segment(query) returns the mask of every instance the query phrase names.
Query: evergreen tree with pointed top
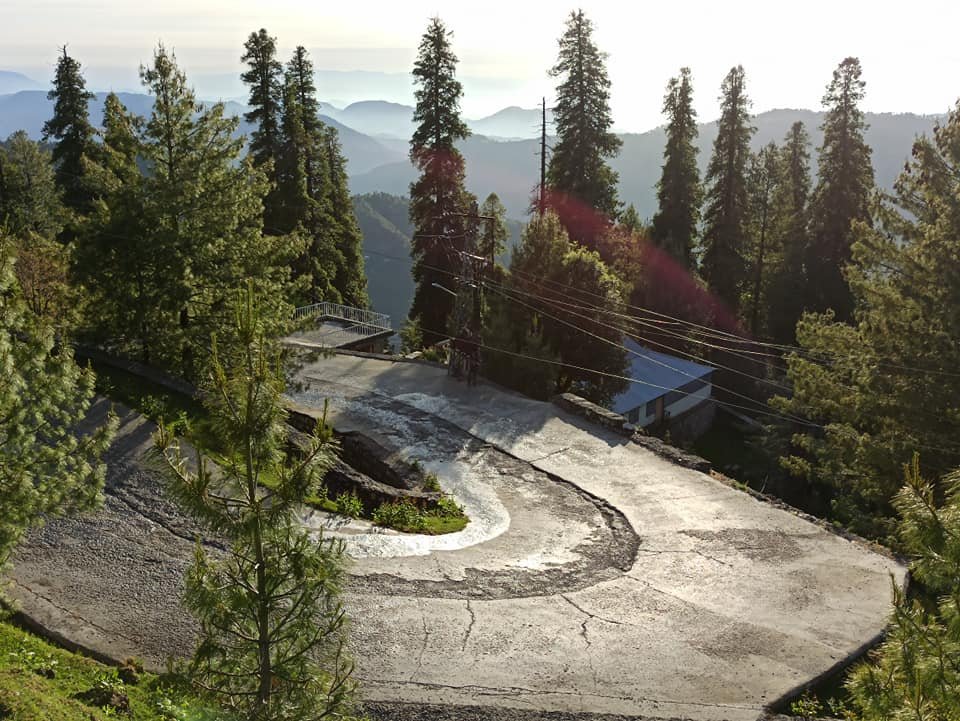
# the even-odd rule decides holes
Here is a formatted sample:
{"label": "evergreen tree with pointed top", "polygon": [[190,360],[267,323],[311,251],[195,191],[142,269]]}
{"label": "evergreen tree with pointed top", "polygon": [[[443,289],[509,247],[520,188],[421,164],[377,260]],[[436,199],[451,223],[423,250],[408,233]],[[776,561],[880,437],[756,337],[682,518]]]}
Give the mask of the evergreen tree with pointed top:
{"label": "evergreen tree with pointed top", "polygon": [[336,259],[338,263],[334,283],[344,303],[357,307],[364,308],[368,306],[367,280],[364,268],[363,237],[359,227],[349,189],[345,158],[340,143],[338,129],[328,126],[323,127],[324,155],[328,165],[329,207],[334,220],[334,241],[337,252]]}
{"label": "evergreen tree with pointed top", "polygon": [[94,145],[95,131],[89,120],[88,102],[96,96],[87,90],[80,63],[68,54],[65,45],[57,64],[53,87],[47,94],[48,100],[54,101],[54,115],[43,125],[43,138],[45,142],[52,139],[56,141],[53,148],[53,161],[55,165],[57,186],[63,190],[63,201],[66,206],[80,213],[85,213],[89,208],[91,197],[90,190],[84,185],[82,156],[90,153]]}
{"label": "evergreen tree with pointed top", "polygon": [[692,86],[690,68],[683,67],[679,78],[675,77],[669,81],[662,109],[668,120],[661,178],[657,186],[659,208],[652,221],[651,238],[656,245],[664,250],[687,270],[695,268],[694,248],[702,194],[697,159],[698,149],[695,143],[698,131],[692,99]]}
{"label": "evergreen tree with pointed top", "polygon": [[745,278],[746,266],[744,256],[747,244],[748,201],[746,173],[750,155],[749,143],[755,129],[750,125],[749,102],[745,87],[745,74],[741,65],[730,70],[723,82],[721,96],[721,118],[705,180],[707,187],[702,252],[701,272],[711,291],[735,311],[739,308],[739,297]]}
{"label": "evergreen tree with pointed top", "polygon": [[82,227],[75,244],[73,256],[73,276],[85,289],[91,301],[86,309],[88,326],[105,338],[123,339],[133,347],[125,349],[144,363],[154,363],[159,329],[164,326],[164,314],[175,311],[167,305],[168,288],[177,280],[170,272],[177,266],[172,247],[155,241],[144,219],[145,179],[139,165],[143,119],[129,112],[114,92],[105,99],[101,140],[94,162],[88,162],[86,172],[96,197],[86,223]]}
{"label": "evergreen tree with pointed top", "polygon": [[305,48],[298,46],[286,67],[282,129],[283,142],[278,169],[279,194],[281,199],[280,227],[287,232],[297,229],[309,239],[305,250],[294,266],[295,274],[306,282],[307,288],[302,300],[306,302],[333,301],[363,307],[369,304],[362,250],[362,237],[350,197],[345,158],[340,144],[338,130],[321,122],[313,77],[313,66]]}
{"label": "evergreen tree with pointed top", "polygon": [[642,232],[647,228],[641,219],[634,205],[630,203],[621,215],[619,219],[619,225],[628,232],[628,234],[634,235]]}
{"label": "evergreen tree with pointed top", "polygon": [[613,122],[609,104],[610,83],[605,66],[606,54],[599,51],[593,40],[593,24],[581,10],[571,12],[560,40],[558,60],[548,73],[558,79],[556,106],[553,110],[557,138],[550,161],[547,177],[550,198],[548,202],[560,216],[572,240],[594,249],[603,233],[618,216],[620,208],[617,192],[618,175],[606,162],[620,150],[622,142],[611,130]]}
{"label": "evergreen tree with pointed top", "polygon": [[808,205],[811,185],[810,172],[809,136],[802,122],[798,121],[792,125],[780,147],[780,177],[773,196],[773,236],[771,246],[773,266],[771,270],[766,305],[766,330],[770,338],[778,343],[793,345],[796,341],[796,324],[803,312],[806,283],[805,259],[809,242],[808,227],[809,210]]}
{"label": "evergreen tree with pointed top", "polygon": [[56,172],[50,151],[37,142],[30,139],[26,132],[21,130],[12,134],[0,148],[0,167],[3,173],[2,195],[0,199],[0,225],[15,236],[22,239],[33,233],[51,240],[63,231],[67,216],[62,199],[63,194],[56,182]]}
{"label": "evergreen tree with pointed top", "polygon": [[478,254],[490,260],[491,264],[495,262],[497,256],[504,252],[509,234],[505,221],[506,215],[506,209],[496,193],[490,193],[479,208],[479,215],[493,220],[486,219],[481,221],[481,230],[477,250]]}
{"label": "evergreen tree with pointed top", "polygon": [[[230,320],[211,340],[211,365],[205,381],[204,401],[212,420],[211,433],[227,458],[243,460],[222,464],[222,472],[215,473],[204,457],[198,458],[195,469],[188,466],[170,429],[162,424],[154,440],[169,471],[171,496],[207,530],[227,542],[223,552],[211,555],[197,542],[193,562],[184,579],[183,603],[199,622],[198,643],[188,670],[193,681],[249,721],[352,719],[353,665],[346,652],[346,619],[340,596],[345,574],[342,542],[313,537],[300,521],[299,511],[308,498],[319,491],[324,476],[336,461],[335,443],[325,418],[318,422],[314,433],[303,437],[293,458],[287,447],[286,408],[282,397],[285,387],[280,345],[272,339],[270,313],[250,282],[232,305]],[[268,474],[274,481],[267,489],[261,481]]]}
{"label": "evergreen tree with pointed top", "polygon": [[854,233],[851,225],[856,221],[871,222],[870,201],[874,188],[874,178],[870,149],[863,138],[867,125],[859,105],[864,96],[865,83],[861,78],[862,71],[858,58],[848,57],[842,61],[835,71],[823,99],[827,111],[823,126],[823,142],[819,150],[819,177],[812,201],[810,242],[806,259],[807,279],[806,310],[821,312],[832,309],[839,320],[848,321],[852,318],[854,300],[844,275],[845,267],[850,261]]}
{"label": "evergreen tree with pointed top", "polygon": [[410,218],[415,230],[411,251],[416,289],[409,315],[420,324],[424,345],[431,346],[445,337],[455,298],[434,285],[450,286],[453,277],[459,274],[462,260],[456,251],[462,249],[467,223],[455,214],[465,213],[469,203],[464,185],[465,162],[455,143],[471,134],[460,115],[460,100],[463,94],[462,85],[456,78],[457,58],[450,45],[451,32],[438,17],[434,16],[422,38],[413,70],[416,105],[412,119],[418,124],[410,142],[410,159],[421,175],[410,187]]}
{"label": "evergreen tree with pointed top", "polygon": [[143,183],[143,216],[150,240],[167,258],[163,322],[158,328],[157,351],[163,355],[160,363],[194,380],[208,361],[210,331],[223,327],[230,312],[228,297],[244,279],[255,279],[274,332],[279,332],[289,321],[291,310],[286,297],[290,260],[297,247],[297,238],[263,235],[263,200],[269,190],[269,181],[249,158],[242,158],[243,142],[236,134],[239,119],[228,117],[221,102],[197,113],[197,100],[175,58],[161,44],[150,66],[140,68],[142,83],[154,97],[153,109],[141,132],[139,157],[151,168]]}
{"label": "evergreen tree with pointed top", "polygon": [[772,265],[772,241],[774,221],[774,196],[780,182],[781,168],[779,147],[772,141],[751,156],[747,175],[749,214],[749,242],[746,255],[748,262],[748,282],[743,294],[750,314],[745,316],[750,332],[754,337],[760,335],[762,316],[761,311],[769,305],[767,299],[769,287],[770,269]]}
{"label": "evergreen tree with pointed top", "polygon": [[283,67],[276,57],[276,38],[269,35],[265,28],[250,34],[244,46],[245,51],[241,59],[249,68],[240,77],[250,90],[248,103],[251,109],[244,115],[245,121],[255,125],[250,137],[249,152],[256,166],[264,168],[273,186],[265,201],[265,219],[266,232],[272,233],[271,228],[276,224],[280,210],[277,187],[277,169],[282,145],[281,126],[281,116],[283,97]]}
{"label": "evergreen tree with pointed top", "polygon": [[792,395],[773,401],[777,410],[824,426],[824,430],[794,427],[782,462],[794,475],[835,492],[830,515],[860,533],[877,537],[890,533],[892,514],[891,500],[902,482],[901,470],[916,450],[922,451],[923,474],[937,478],[956,466],[960,430],[960,282],[960,102],[930,137],[915,141],[910,160],[895,185],[895,203],[879,203],[870,223],[855,220],[852,259],[845,269],[855,301],[854,324],[840,321],[831,313],[803,315],[797,326],[797,339],[804,352],[786,356]]}

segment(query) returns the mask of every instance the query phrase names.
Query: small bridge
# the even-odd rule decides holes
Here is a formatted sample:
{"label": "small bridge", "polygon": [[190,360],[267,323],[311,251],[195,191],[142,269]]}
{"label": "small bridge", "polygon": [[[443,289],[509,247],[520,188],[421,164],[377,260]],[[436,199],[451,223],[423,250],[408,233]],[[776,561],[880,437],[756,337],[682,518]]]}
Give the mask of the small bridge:
{"label": "small bridge", "polygon": [[382,348],[386,340],[394,333],[388,315],[364,309],[328,302],[321,302],[297,308],[294,312],[294,320],[298,322],[299,329],[283,340],[290,345],[319,348],[335,348],[372,351]]}

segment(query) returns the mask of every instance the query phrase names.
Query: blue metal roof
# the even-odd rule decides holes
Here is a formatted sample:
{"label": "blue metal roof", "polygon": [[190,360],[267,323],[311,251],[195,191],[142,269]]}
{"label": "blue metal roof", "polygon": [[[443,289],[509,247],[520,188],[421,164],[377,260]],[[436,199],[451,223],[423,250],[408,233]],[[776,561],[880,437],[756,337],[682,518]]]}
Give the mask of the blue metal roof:
{"label": "blue metal roof", "polygon": [[615,412],[623,414],[686,384],[712,373],[716,369],[712,367],[652,350],[628,338],[624,338],[623,344],[632,352],[628,354],[629,367],[628,375],[639,382],[631,382],[626,390],[614,398],[610,408]]}

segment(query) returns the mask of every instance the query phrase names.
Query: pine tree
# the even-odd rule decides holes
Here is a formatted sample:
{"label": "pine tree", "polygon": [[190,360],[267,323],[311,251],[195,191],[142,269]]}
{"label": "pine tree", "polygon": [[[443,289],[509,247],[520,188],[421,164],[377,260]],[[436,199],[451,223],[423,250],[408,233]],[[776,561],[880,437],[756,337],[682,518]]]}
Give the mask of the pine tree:
{"label": "pine tree", "polygon": [[637,234],[643,232],[646,228],[637,211],[634,205],[630,203],[621,215],[618,224],[630,234]]}
{"label": "pine tree", "polygon": [[345,158],[342,152],[337,129],[326,125],[323,132],[324,154],[328,164],[329,191],[328,200],[334,223],[337,270],[333,283],[345,304],[363,308],[369,304],[363,254],[363,239],[356,217],[349,189]]}
{"label": "pine tree", "polygon": [[419,179],[410,185],[410,218],[415,230],[411,251],[416,288],[410,314],[419,324],[426,346],[432,345],[445,337],[454,302],[450,295],[433,285],[450,285],[451,277],[459,274],[462,261],[456,250],[462,249],[462,238],[467,224],[457,214],[465,213],[469,201],[464,186],[465,164],[456,142],[467,137],[470,132],[460,116],[461,83],[455,77],[457,58],[450,46],[451,33],[439,18],[434,17],[421,40],[413,72],[416,103],[413,119],[418,125],[410,141],[410,159],[420,173]]}
{"label": "pine tree", "polygon": [[749,289],[744,294],[747,298],[749,310],[749,330],[755,338],[761,329],[761,311],[766,308],[772,261],[771,245],[774,221],[774,196],[780,181],[781,168],[779,148],[772,142],[751,157],[747,176],[748,190],[750,243],[748,250],[749,272]]}
{"label": "pine tree", "polygon": [[870,151],[863,138],[866,127],[863,111],[857,106],[864,96],[865,82],[861,80],[861,67],[858,59],[848,56],[836,69],[822,101],[827,110],[822,129],[824,134],[819,153],[819,180],[812,199],[810,242],[806,259],[807,281],[806,306],[808,310],[822,312],[831,308],[839,320],[848,321],[852,319],[853,299],[844,276],[844,268],[850,260],[854,221],[870,221],[870,199],[875,185]]}
{"label": "pine tree", "polygon": [[75,429],[88,415],[94,396],[94,379],[92,371],[80,367],[75,363],[69,346],[56,345],[52,327],[30,312],[25,305],[14,274],[13,239],[0,231],[0,378],[0,477],[0,567],[5,566],[14,547],[27,529],[42,522],[43,518],[92,508],[99,502],[105,471],[101,456],[108,446],[116,426],[112,419],[92,433],[78,434]]}
{"label": "pine tree", "polygon": [[777,343],[794,345],[796,324],[802,314],[806,281],[805,261],[808,242],[808,203],[810,191],[809,138],[802,122],[793,123],[780,148],[780,181],[775,188],[773,202],[773,234],[770,281],[767,297],[767,315],[766,328],[770,337]]}
{"label": "pine tree", "polygon": [[748,202],[746,180],[747,165],[750,157],[749,141],[755,129],[749,125],[750,118],[748,110],[750,103],[745,90],[745,75],[741,65],[730,70],[722,84],[721,109],[718,132],[705,180],[708,187],[705,206],[701,272],[711,291],[733,311],[739,308],[739,295],[745,279],[745,254],[747,243]]}
{"label": "pine tree", "polygon": [[266,177],[242,156],[242,140],[235,136],[238,120],[226,117],[221,102],[197,113],[197,102],[173,56],[160,46],[150,67],[141,68],[141,80],[154,97],[153,110],[140,135],[140,157],[151,168],[143,183],[143,223],[147,236],[144,242],[164,259],[162,322],[154,326],[154,361],[195,379],[207,360],[210,332],[225,325],[230,313],[228,297],[245,279],[253,279],[271,309],[273,330],[279,333],[291,316],[285,293],[294,242],[292,238],[263,236],[263,200],[270,188]]}
{"label": "pine tree", "polygon": [[85,187],[82,158],[93,149],[95,131],[89,120],[88,102],[96,96],[87,90],[79,62],[68,55],[65,45],[57,64],[53,88],[48,93],[47,98],[54,101],[54,116],[43,125],[43,142],[55,139],[52,158],[56,168],[56,184],[63,192],[63,200],[66,206],[80,213],[87,212],[91,199],[90,189]]}
{"label": "pine tree", "polygon": [[96,199],[75,243],[73,258],[73,276],[89,295],[87,325],[99,338],[112,340],[122,351],[133,355],[146,364],[153,362],[152,346],[160,341],[157,335],[167,319],[178,311],[167,290],[179,280],[174,271],[177,267],[175,248],[156,242],[145,219],[147,203],[145,178],[137,162],[142,152],[141,139],[143,119],[130,113],[113,92],[105,99],[102,140],[95,155],[95,162],[86,163],[85,173]]}
{"label": "pine tree", "polygon": [[699,150],[695,144],[698,132],[692,98],[691,70],[685,67],[678,78],[670,78],[664,99],[663,110],[668,119],[662,173],[657,189],[659,208],[652,222],[651,239],[686,269],[691,271],[695,268],[694,247],[702,195],[697,159]]}
{"label": "pine tree", "polygon": [[[294,265],[294,273],[306,286],[299,299],[305,303],[322,302],[341,302],[351,276],[339,244],[340,230],[333,205],[338,188],[334,187],[331,171],[334,166],[329,153],[331,149],[327,129],[319,117],[319,103],[316,97],[313,65],[305,48],[298,45],[287,65],[285,73],[285,98],[282,123],[284,143],[281,154],[281,167],[279,172],[281,215],[280,228],[285,232],[296,231],[306,239],[305,247]],[[364,277],[360,268],[360,281]],[[357,287],[349,291],[356,294]]]}
{"label": "pine tree", "polygon": [[596,248],[600,237],[619,213],[617,190],[618,175],[605,161],[617,154],[623,142],[612,132],[612,118],[609,105],[609,81],[605,65],[606,54],[599,51],[593,41],[593,23],[579,10],[570,13],[564,34],[560,39],[558,61],[549,72],[552,77],[561,78],[553,111],[557,138],[546,177],[550,196],[549,203],[560,216],[571,238],[589,248]]}
{"label": "pine tree", "polygon": [[865,534],[882,535],[890,532],[891,500],[900,484],[900,470],[918,449],[923,455],[923,474],[938,478],[956,465],[960,427],[960,318],[956,311],[960,304],[960,104],[930,139],[923,138],[915,142],[912,159],[896,185],[898,207],[878,206],[873,227],[865,222],[855,222],[852,260],[846,270],[855,302],[856,325],[838,322],[831,313],[804,316],[797,327],[797,338],[805,353],[788,356],[788,375],[794,388],[791,398],[775,401],[777,409],[828,427],[823,433],[801,427],[794,429],[792,452],[784,459],[785,466],[799,477],[835,491],[834,516]]}
{"label": "pine tree", "polygon": [[265,213],[264,218],[268,233],[276,223],[279,212],[277,192],[277,170],[282,146],[281,127],[281,116],[283,97],[283,67],[276,57],[276,38],[270,36],[264,28],[257,32],[252,32],[244,46],[245,51],[241,59],[250,68],[241,75],[242,81],[250,87],[249,103],[251,109],[243,115],[246,121],[256,126],[251,134],[249,152],[256,166],[264,168],[267,175],[273,186],[265,201]]}
{"label": "pine tree", "polygon": [[0,154],[3,176],[3,192],[0,198],[0,225],[16,237],[23,238],[33,233],[45,238],[54,238],[63,230],[67,217],[62,201],[62,191],[58,188],[51,153],[29,138],[25,131],[17,131],[8,138],[4,147],[0,147]]}
{"label": "pine tree", "polygon": [[[229,342],[220,344],[214,337],[212,362],[205,397],[217,443],[226,458],[238,461],[222,465],[222,473],[214,474],[202,458],[197,471],[189,470],[170,432],[162,427],[156,439],[172,474],[171,492],[182,507],[230,545],[225,555],[211,558],[198,542],[193,566],[186,575],[184,602],[199,620],[200,636],[190,669],[194,680],[250,720],[271,721],[343,717],[350,704],[352,666],[345,657],[345,615],[339,598],[344,576],[343,545],[311,537],[299,521],[298,512],[309,496],[316,493],[335,458],[332,434],[323,422],[306,442],[299,458],[289,459],[285,449],[284,379],[279,346],[268,339],[270,331],[251,285],[239,295]],[[269,491],[259,483],[268,473],[277,481]]]}
{"label": "pine tree", "polygon": [[509,232],[505,222],[506,210],[496,193],[491,193],[484,201],[479,210],[479,215],[493,220],[481,220],[481,231],[477,251],[479,255],[489,260],[492,266],[495,262],[497,257],[505,251]]}
{"label": "pine tree", "polygon": [[882,721],[912,718],[936,721],[960,718],[960,626],[957,622],[960,617],[960,468],[946,475],[941,483],[930,483],[921,476],[918,459],[906,466],[906,483],[894,501],[900,517],[898,530],[905,547],[914,559],[911,565],[911,595],[894,587],[894,608],[889,629],[881,646],[872,653],[869,661],[856,668],[847,683],[856,717],[864,721]]}
{"label": "pine tree", "polygon": [[[524,230],[521,243],[515,250],[511,259],[508,287],[504,301],[514,329],[512,352],[525,347],[529,350],[542,346],[549,350],[549,357],[558,357],[564,363],[548,373],[556,373],[553,393],[573,392],[604,405],[625,388],[626,382],[616,377],[625,375],[627,369],[626,352],[622,345],[622,334],[612,328],[603,315],[581,310],[570,312],[563,304],[581,301],[609,307],[622,303],[624,298],[623,284],[594,251],[588,250],[570,240],[557,215],[548,211],[544,216],[533,218]],[[517,368],[526,368],[529,362],[517,362]],[[592,373],[582,368],[598,370],[609,375]],[[507,379],[508,384],[516,388],[515,382]],[[514,295],[509,289],[520,291]]]}

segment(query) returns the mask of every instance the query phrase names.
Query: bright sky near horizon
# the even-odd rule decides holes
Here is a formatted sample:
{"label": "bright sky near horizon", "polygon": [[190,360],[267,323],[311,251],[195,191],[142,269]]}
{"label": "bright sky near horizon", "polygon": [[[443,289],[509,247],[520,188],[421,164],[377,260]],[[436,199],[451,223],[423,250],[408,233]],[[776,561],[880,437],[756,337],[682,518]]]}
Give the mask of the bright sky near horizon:
{"label": "bright sky near horizon", "polygon": [[[466,117],[482,117],[510,104],[533,108],[545,94],[549,103],[556,81],[546,74],[556,58],[557,41],[573,3],[504,1],[450,2],[407,0],[323,3],[312,0],[168,0],[152,3],[123,0],[0,0],[0,70],[18,71],[47,84],[60,46],[65,43],[83,64],[91,89],[137,90],[137,66],[149,60],[158,40],[173,50],[202,97],[241,98],[245,92],[239,81],[241,47],[250,31],[264,27],[277,38],[282,59],[298,44],[308,47],[318,70],[370,72],[370,76],[343,76],[334,88],[318,87],[320,98],[345,103],[368,98],[413,103],[408,74],[428,18],[438,13],[451,30],[465,92],[462,105]],[[817,109],[833,69],[848,54],[860,57],[867,86],[865,109],[874,111],[944,113],[960,96],[960,43],[955,42],[960,20],[960,1],[922,0],[895,4],[889,1],[811,0],[803,4],[758,0],[662,2],[586,0],[579,5],[594,23],[596,44],[607,53],[615,127],[640,132],[661,124],[660,104],[665,83],[683,64],[692,67],[697,111],[702,122],[717,117],[720,81],[732,65],[743,64],[754,112],[785,107]]]}

